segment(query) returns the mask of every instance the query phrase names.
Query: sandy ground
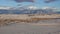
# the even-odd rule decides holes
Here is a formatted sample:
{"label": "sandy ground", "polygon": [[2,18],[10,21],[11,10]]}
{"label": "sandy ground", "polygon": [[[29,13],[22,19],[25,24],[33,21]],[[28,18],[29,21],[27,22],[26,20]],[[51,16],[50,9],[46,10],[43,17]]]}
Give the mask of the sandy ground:
{"label": "sandy ground", "polygon": [[[0,24],[6,24],[6,25],[3,26],[0,26],[0,34],[60,34],[60,19],[52,19],[50,20],[50,19],[39,19],[40,18],[40,15],[38,15],[39,17],[38,18],[36,18],[37,16],[35,17],[35,16],[31,16],[30,14],[28,17],[27,15],[0,15]],[[30,20],[29,19],[32,17],[33,19],[32,18],[33,22],[29,22]],[[59,17],[60,18],[60,15],[58,16],[57,15],[54,16],[54,18]],[[15,20],[15,19],[23,19],[23,20]],[[19,23],[18,22],[17,23],[15,21],[19,21]],[[13,19],[13,20],[10,20],[10,19]],[[7,21],[6,19],[8,19]],[[8,24],[6,24],[7,22]],[[53,17],[53,14],[52,17]],[[44,17],[45,18],[46,16]],[[25,20],[28,19],[28,20]],[[11,21],[13,21],[11,22]],[[55,17],[56,16],[56,17]],[[21,18],[20,18],[21,17]],[[34,18],[35,17],[35,18]],[[28,23],[29,22],[29,23]]]}
{"label": "sandy ground", "polygon": [[0,27],[0,34],[59,34],[60,32],[60,25],[50,25],[52,26],[48,25],[49,26],[43,25],[33,25],[21,23],[16,23],[18,24],[14,24],[6,26]]}

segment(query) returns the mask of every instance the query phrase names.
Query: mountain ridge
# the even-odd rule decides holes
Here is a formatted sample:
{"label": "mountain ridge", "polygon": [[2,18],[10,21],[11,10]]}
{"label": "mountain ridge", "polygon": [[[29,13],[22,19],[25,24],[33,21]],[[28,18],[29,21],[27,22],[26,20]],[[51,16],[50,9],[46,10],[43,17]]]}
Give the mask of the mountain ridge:
{"label": "mountain ridge", "polygon": [[2,9],[1,7],[0,12],[0,14],[60,14],[60,12],[55,11],[57,12],[53,12],[57,9],[55,8],[47,7],[39,9],[37,7],[33,6],[25,6],[27,7],[23,6],[25,7],[17,7],[19,8],[13,7],[2,7],[6,9]]}

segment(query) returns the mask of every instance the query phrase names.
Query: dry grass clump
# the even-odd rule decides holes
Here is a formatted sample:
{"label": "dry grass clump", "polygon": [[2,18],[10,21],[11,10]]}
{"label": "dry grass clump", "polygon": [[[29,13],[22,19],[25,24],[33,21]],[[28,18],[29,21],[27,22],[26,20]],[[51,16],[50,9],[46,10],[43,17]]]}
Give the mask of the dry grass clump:
{"label": "dry grass clump", "polygon": [[5,25],[11,21],[6,19],[1,19],[3,20],[0,20],[0,25]]}
{"label": "dry grass clump", "polygon": [[31,20],[35,21],[44,20],[50,20],[55,18],[31,18]]}
{"label": "dry grass clump", "polygon": [[27,23],[32,22],[31,20],[27,20],[17,19],[4,19],[0,20],[0,25],[6,25],[12,22],[16,23],[27,22]]}
{"label": "dry grass clump", "polygon": [[10,22],[19,23],[23,22],[27,23],[31,23],[35,21],[46,20],[53,19],[51,18],[32,18],[30,19],[24,19],[26,20],[22,19],[0,19],[0,25],[6,25],[12,23]]}
{"label": "dry grass clump", "polygon": [[33,22],[31,20],[25,19],[27,20],[21,19],[14,19],[10,20],[10,21],[14,22],[12,21],[24,22]]}

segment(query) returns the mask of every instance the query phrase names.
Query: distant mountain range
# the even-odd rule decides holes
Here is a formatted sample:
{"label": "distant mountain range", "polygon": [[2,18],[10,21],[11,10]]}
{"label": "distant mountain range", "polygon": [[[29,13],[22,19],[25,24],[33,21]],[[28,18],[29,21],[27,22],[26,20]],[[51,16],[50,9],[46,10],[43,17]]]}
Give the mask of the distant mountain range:
{"label": "distant mountain range", "polygon": [[49,7],[40,9],[36,8],[38,7],[32,6],[26,6],[17,8],[13,7],[8,7],[4,6],[6,7],[0,7],[0,14],[60,14],[60,10],[59,12],[55,11],[57,9],[53,8],[47,8]]}

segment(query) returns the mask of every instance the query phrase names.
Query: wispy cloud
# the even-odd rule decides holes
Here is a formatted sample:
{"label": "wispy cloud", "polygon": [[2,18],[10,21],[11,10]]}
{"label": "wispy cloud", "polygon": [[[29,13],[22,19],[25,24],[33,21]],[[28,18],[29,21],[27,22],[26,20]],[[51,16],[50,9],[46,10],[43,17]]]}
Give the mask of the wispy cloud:
{"label": "wispy cloud", "polygon": [[49,2],[59,1],[57,0],[44,0],[45,3],[51,3]]}
{"label": "wispy cloud", "polygon": [[34,2],[34,0],[13,0],[16,1],[17,3],[24,2]]}

